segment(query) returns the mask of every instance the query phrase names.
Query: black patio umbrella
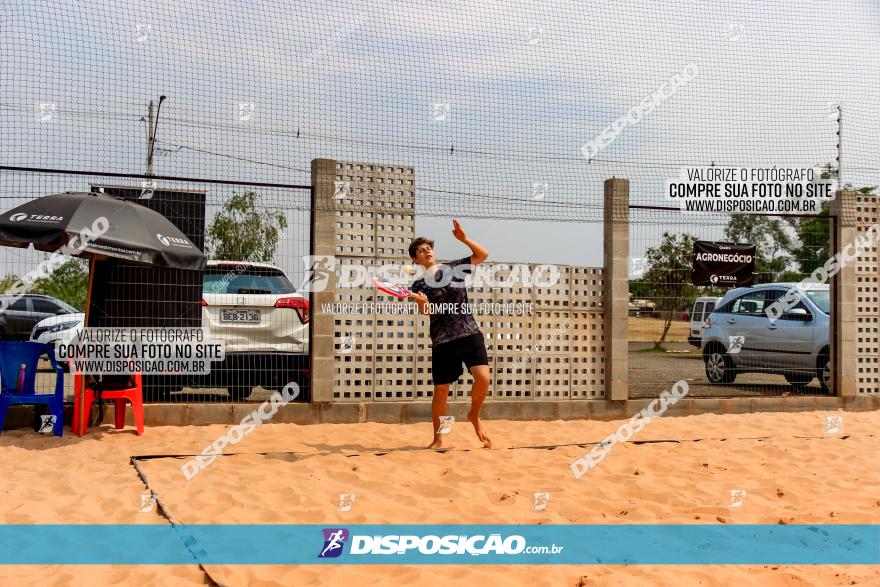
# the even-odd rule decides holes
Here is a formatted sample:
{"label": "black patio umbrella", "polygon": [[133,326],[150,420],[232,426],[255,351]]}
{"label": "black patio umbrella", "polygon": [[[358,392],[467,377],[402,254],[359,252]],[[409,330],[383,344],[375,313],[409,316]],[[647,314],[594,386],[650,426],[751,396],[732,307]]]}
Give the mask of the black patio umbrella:
{"label": "black patio umbrella", "polygon": [[[55,251],[66,247],[66,253],[90,259],[85,321],[87,326],[94,275],[94,261],[112,257],[149,265],[202,271],[206,265],[206,257],[185,235],[164,216],[134,202],[99,193],[79,193],[70,192],[42,197],[17,207],[0,215],[0,245],[23,247],[33,245],[36,250]],[[80,412],[84,413],[84,395],[81,388]],[[85,430],[82,421],[79,425],[80,435]]]}
{"label": "black patio umbrella", "polygon": [[[79,193],[69,192],[42,197],[0,214],[0,245],[26,247],[32,244],[39,251],[56,251],[69,244],[68,252],[76,256],[98,259],[112,257],[150,265],[202,271],[206,264],[206,257],[181,231],[162,215],[134,202],[99,193]],[[106,232],[100,233],[106,225]]]}

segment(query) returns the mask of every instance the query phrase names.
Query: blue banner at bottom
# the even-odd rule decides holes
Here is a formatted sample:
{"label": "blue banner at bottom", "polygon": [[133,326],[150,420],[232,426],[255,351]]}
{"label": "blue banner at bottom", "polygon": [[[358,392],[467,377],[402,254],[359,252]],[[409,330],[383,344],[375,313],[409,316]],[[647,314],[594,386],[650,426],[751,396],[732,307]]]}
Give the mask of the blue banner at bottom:
{"label": "blue banner at bottom", "polygon": [[524,565],[611,564],[735,564],[744,565],[771,564],[880,564],[880,525],[334,525],[151,525],[0,525],[0,564],[310,564],[520,564]]}

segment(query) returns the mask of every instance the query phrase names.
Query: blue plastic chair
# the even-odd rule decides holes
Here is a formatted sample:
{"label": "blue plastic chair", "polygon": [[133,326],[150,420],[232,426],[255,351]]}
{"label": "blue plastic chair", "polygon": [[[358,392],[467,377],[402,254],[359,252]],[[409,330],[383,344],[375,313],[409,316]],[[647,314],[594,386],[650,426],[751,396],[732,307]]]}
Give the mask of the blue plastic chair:
{"label": "blue plastic chair", "polygon": [[[64,370],[57,362],[53,348],[47,344],[31,342],[4,342],[0,343],[0,394],[0,433],[2,431],[8,409],[12,405],[32,405],[43,404],[48,406],[48,412],[56,417],[53,429],[54,436],[62,436],[63,428]],[[55,394],[36,394],[35,382],[39,359],[43,354],[47,354],[51,364],[57,373]],[[17,393],[17,386],[20,368],[23,363],[26,367],[25,381],[21,394]]]}

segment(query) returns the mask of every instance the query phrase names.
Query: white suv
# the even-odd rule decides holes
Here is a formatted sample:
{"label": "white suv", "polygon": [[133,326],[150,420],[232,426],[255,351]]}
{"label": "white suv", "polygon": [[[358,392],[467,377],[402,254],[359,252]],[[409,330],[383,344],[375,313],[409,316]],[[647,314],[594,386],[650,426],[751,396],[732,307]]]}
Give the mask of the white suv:
{"label": "white suv", "polygon": [[213,260],[208,262],[203,279],[202,324],[211,338],[223,339],[226,357],[223,363],[213,365],[208,385],[226,387],[232,399],[239,400],[249,396],[252,387],[259,385],[269,389],[279,389],[294,380],[302,386],[305,380],[308,366],[309,334],[309,300],[299,293],[280,268],[267,263]]}
{"label": "white suv", "polygon": [[308,353],[309,300],[299,294],[280,268],[267,263],[224,261],[208,261],[203,280],[202,325],[212,337],[224,340],[226,352],[281,352]]}

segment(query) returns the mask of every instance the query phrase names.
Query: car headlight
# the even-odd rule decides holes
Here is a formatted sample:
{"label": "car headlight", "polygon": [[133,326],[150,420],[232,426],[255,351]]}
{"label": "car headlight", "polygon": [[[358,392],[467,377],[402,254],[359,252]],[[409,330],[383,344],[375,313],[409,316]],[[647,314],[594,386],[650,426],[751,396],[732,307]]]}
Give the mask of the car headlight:
{"label": "car headlight", "polygon": [[75,327],[80,323],[77,321],[71,321],[67,322],[64,322],[51,326],[47,328],[47,332],[54,333],[70,329]]}

